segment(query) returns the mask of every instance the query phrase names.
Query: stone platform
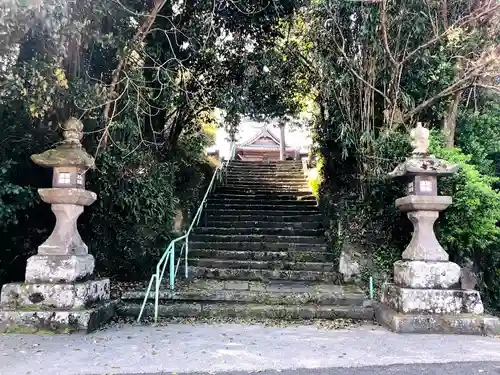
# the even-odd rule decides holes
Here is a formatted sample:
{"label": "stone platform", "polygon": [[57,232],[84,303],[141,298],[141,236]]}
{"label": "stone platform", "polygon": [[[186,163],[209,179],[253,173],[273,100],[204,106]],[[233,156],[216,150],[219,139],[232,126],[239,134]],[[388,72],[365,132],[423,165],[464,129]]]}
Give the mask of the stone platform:
{"label": "stone platform", "polygon": [[381,302],[401,313],[420,313],[443,314],[458,314],[463,313],[480,314],[484,314],[484,309],[479,292],[475,290],[447,289],[418,289],[406,288],[392,284],[388,284],[384,286],[384,291],[381,298]]}
{"label": "stone platform", "polygon": [[57,284],[45,283],[19,283],[5,284],[2,288],[0,310],[0,333],[16,332],[21,333],[45,332],[62,333],[67,333],[75,331],[82,331],[89,332],[99,328],[103,324],[110,320],[115,311],[114,304],[110,302],[110,291],[109,278],[78,283],[61,283]]}
{"label": "stone platform", "polygon": [[115,314],[115,302],[98,303],[91,307],[84,309],[70,309],[66,310],[58,309],[43,309],[32,306],[27,308],[6,309],[0,310],[0,333],[56,333],[91,332],[96,330],[109,321]]}
{"label": "stone platform", "polygon": [[399,333],[427,333],[450,334],[483,335],[481,336],[496,336],[500,334],[500,322],[499,318],[493,316],[462,313],[458,314],[437,314],[399,313],[381,302],[374,306],[376,320],[394,332]]}
{"label": "stone platform", "polygon": [[57,284],[45,283],[16,283],[6,284],[2,287],[1,296],[2,306],[16,307],[19,306],[39,308],[54,308],[69,309],[67,308],[79,309],[84,308],[95,302],[109,300],[110,290],[109,279],[102,279],[100,280],[94,280],[78,283],[61,283]]}

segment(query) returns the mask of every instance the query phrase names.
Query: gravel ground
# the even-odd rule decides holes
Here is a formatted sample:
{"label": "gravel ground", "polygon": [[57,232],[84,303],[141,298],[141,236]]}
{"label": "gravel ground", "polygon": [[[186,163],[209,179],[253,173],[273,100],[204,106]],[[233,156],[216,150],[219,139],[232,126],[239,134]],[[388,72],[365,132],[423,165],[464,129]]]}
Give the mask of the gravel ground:
{"label": "gravel ground", "polygon": [[349,374],[369,374],[361,371],[363,366],[386,366],[396,364],[412,364],[464,362],[489,362],[500,361],[500,340],[496,338],[443,335],[402,335],[394,334],[381,327],[365,325],[348,329],[332,330],[312,326],[266,327],[262,325],[218,324],[208,325],[170,324],[162,327],[140,326],[115,327],[89,335],[57,335],[45,336],[5,335],[0,338],[0,374],[5,375],[14,375],[139,374],[205,373],[244,371],[281,370],[288,374],[296,374],[289,371],[296,369],[312,369],[308,374],[348,374],[341,371],[341,367],[358,367]]}

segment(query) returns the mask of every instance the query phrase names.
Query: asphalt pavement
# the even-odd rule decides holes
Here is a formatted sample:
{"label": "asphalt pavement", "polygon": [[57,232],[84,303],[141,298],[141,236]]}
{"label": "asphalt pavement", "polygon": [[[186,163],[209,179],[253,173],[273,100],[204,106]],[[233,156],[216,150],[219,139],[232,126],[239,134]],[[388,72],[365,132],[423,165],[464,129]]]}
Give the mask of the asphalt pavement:
{"label": "asphalt pavement", "polygon": [[[454,362],[456,363],[436,364],[398,365],[382,366],[372,366],[344,368],[303,369],[293,370],[282,370],[278,371],[274,370],[254,372],[227,372],[181,373],[175,375],[424,375],[500,375],[500,362]],[[173,374],[164,372],[153,374],[125,374],[128,375],[171,375]]]}
{"label": "asphalt pavement", "polygon": [[[291,370],[282,370],[278,371],[274,370],[254,372],[216,372],[194,373],[179,373],[175,375],[424,375],[500,375],[500,362],[454,362],[456,363],[436,364],[398,365],[382,366],[375,366],[343,368],[305,369]],[[152,373],[147,374],[141,373],[123,375],[172,375],[172,372]]]}
{"label": "asphalt pavement", "polygon": [[164,327],[140,326],[115,327],[88,335],[0,335],[0,375],[147,375],[197,374],[238,375],[254,374],[267,375],[391,375],[442,375],[446,374],[461,375],[483,374],[488,375],[500,375],[500,338],[474,336],[394,334],[382,327],[367,325],[347,329],[333,330],[311,326],[267,327],[260,325],[220,324],[170,324]]}

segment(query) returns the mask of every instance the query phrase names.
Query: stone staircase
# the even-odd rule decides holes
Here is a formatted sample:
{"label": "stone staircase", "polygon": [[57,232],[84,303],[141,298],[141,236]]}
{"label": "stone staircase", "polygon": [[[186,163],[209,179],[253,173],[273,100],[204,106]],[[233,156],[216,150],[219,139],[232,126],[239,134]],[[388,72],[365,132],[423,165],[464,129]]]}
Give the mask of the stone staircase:
{"label": "stone staircase", "polygon": [[[165,317],[216,317],[269,319],[333,319],[337,318],[372,319],[374,313],[365,300],[365,294],[356,285],[341,285],[341,275],[334,269],[332,255],[328,252],[323,233],[321,216],[304,176],[301,163],[293,161],[269,162],[254,162],[232,161],[227,172],[227,184],[216,189],[209,199],[199,226],[190,237],[189,266],[190,280],[178,283],[175,292],[171,293],[165,285],[161,290],[159,315]],[[145,293],[144,289],[123,292],[119,314],[137,316]],[[152,314],[152,306],[148,306],[145,313]]]}

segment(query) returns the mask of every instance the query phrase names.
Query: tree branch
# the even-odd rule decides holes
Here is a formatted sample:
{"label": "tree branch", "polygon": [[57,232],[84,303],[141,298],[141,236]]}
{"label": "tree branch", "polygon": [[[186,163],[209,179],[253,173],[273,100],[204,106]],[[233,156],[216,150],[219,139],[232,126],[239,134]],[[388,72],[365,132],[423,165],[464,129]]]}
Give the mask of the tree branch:
{"label": "tree branch", "polygon": [[[108,142],[110,121],[111,105],[114,101],[113,99],[116,93],[116,89],[118,84],[120,75],[123,68],[126,63],[129,56],[129,50],[124,50],[120,58],[117,66],[112,75],[112,79],[109,87],[108,100],[103,111],[104,132],[98,147],[97,151],[101,148],[105,148]],[[150,13],[143,22],[137,31],[133,38],[132,47],[142,42],[151,28],[159,12],[166,2],[166,0],[154,0],[153,7]]]}
{"label": "tree branch", "polygon": [[466,77],[461,79],[434,96],[426,100],[408,112],[403,115],[403,120],[406,121],[412,118],[416,114],[427,108],[433,104],[441,98],[445,97],[463,90],[472,85],[469,81],[470,81],[470,77]]}
{"label": "tree branch", "polygon": [[395,59],[391,51],[390,50],[388,42],[387,29],[387,21],[386,4],[386,0],[382,0],[380,4],[380,20],[382,35],[383,42],[384,48],[392,64],[395,68],[399,65],[397,61]]}
{"label": "tree branch", "polygon": [[489,4],[461,18],[455,22],[449,27],[440,34],[431,39],[410,52],[402,59],[401,63],[404,63],[424,49],[436,43],[449,33],[449,31],[456,27],[463,26],[474,21],[483,16],[500,8],[500,2],[496,5],[490,8]]}

